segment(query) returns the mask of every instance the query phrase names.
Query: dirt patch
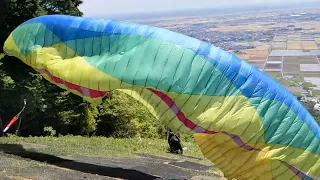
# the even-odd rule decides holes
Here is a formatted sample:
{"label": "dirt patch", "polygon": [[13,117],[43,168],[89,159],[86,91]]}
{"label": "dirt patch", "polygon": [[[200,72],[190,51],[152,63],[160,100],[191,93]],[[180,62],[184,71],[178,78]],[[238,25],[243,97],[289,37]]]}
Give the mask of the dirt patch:
{"label": "dirt patch", "polygon": [[173,165],[175,166],[184,168],[188,169],[192,169],[200,171],[207,171],[213,168],[212,167],[212,166],[201,165],[201,164],[196,163],[188,161],[178,161],[174,162],[171,162],[167,164]]}
{"label": "dirt patch", "polygon": [[112,178],[94,175],[75,171],[71,170],[66,170],[35,161],[29,159],[25,159],[18,156],[10,155],[0,152],[0,157],[1,161],[0,168],[0,179],[7,180],[11,180],[9,179],[16,180],[62,180],[66,179],[71,180],[107,180]]}
{"label": "dirt patch", "polygon": [[142,153],[138,153],[137,155],[141,157],[144,157],[149,158],[162,160],[167,161],[180,161],[177,159],[167,158],[153,155]]}
{"label": "dirt patch", "polygon": [[20,142],[22,143],[17,143],[23,146],[24,148],[29,149],[37,149],[44,148],[48,148],[49,146],[37,143],[32,143]]}

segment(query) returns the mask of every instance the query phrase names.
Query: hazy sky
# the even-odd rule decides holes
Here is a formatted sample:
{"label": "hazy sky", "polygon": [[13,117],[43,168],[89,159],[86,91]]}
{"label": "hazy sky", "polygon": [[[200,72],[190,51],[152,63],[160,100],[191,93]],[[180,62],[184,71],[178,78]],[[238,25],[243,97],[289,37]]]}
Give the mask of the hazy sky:
{"label": "hazy sky", "polygon": [[82,0],[85,2],[80,6],[80,10],[84,13],[84,16],[102,16],[107,15],[122,14],[138,12],[155,12],[173,10],[178,10],[194,8],[210,8],[219,6],[234,5],[241,5],[263,3],[280,3],[278,2],[287,3],[294,3],[315,2],[320,0]]}

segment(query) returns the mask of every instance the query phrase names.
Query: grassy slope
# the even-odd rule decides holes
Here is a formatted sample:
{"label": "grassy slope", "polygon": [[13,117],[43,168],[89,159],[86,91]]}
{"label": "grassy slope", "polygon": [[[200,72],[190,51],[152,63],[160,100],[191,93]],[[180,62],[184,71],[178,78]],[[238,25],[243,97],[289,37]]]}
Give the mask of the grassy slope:
{"label": "grassy slope", "polygon": [[[66,156],[70,155],[75,156],[79,155],[83,156],[113,157],[130,157],[137,156],[137,153],[145,153],[164,157],[191,161],[207,165],[212,165],[212,163],[204,158],[197,144],[190,142],[183,143],[184,146],[188,148],[183,155],[190,156],[203,159],[202,160],[181,156],[175,154],[167,153],[168,144],[166,140],[156,139],[119,139],[99,137],[92,137],[92,138],[77,136],[66,136],[58,138],[52,137],[30,137],[26,138],[18,137],[4,137],[0,138],[0,146],[4,144],[21,144],[25,150],[33,152],[32,151],[58,156]],[[208,171],[223,177],[223,173],[218,169],[214,168]],[[226,179],[224,178],[213,178],[216,179]]]}
{"label": "grassy slope", "polygon": [[314,96],[320,96],[320,90],[312,90]]}
{"label": "grassy slope", "polygon": [[[185,158],[177,155],[168,153],[168,145],[166,140],[156,139],[119,139],[99,137],[94,137],[90,138],[77,136],[66,136],[57,138],[53,137],[31,137],[27,138],[17,137],[12,137],[0,138],[0,143],[15,144],[33,143],[41,145],[47,145],[38,149],[35,144],[33,148],[40,152],[55,155],[72,155],[95,156],[134,156],[138,153],[146,153],[160,156],[176,158]],[[192,156],[204,159],[199,163],[208,164],[212,164],[204,158],[197,144],[190,142],[183,142],[183,145],[188,148],[184,153],[187,156]],[[29,147],[24,147],[27,149]]]}

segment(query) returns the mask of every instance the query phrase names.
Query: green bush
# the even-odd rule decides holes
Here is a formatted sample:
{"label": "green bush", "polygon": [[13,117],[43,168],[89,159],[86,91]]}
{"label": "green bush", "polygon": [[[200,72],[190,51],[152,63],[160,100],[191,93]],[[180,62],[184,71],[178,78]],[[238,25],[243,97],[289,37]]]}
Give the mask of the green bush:
{"label": "green bush", "polygon": [[133,98],[126,94],[116,91],[108,94],[102,104],[99,108],[99,117],[97,123],[98,125],[96,134],[105,136],[110,137],[115,137],[124,138],[137,137],[135,136],[146,138],[158,138],[163,137],[164,131],[157,119],[147,110],[145,106]]}
{"label": "green bush", "polygon": [[55,130],[50,126],[46,127],[44,127],[44,131],[48,133],[49,136],[55,136],[56,134],[56,130]]}

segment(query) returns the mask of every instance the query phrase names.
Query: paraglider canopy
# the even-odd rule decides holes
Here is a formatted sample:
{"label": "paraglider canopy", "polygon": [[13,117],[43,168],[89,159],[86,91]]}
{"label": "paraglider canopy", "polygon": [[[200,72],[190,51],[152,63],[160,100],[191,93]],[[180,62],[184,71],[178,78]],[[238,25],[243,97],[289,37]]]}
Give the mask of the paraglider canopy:
{"label": "paraglider canopy", "polygon": [[166,126],[176,132],[187,134],[194,134],[195,139],[204,155],[223,171],[225,176],[229,179],[320,179],[320,128],[316,121],[297,99],[280,84],[267,75],[241,59],[212,45],[190,37],[164,29],[133,23],[60,15],[49,15],[35,18],[25,22],[15,29],[6,40],[4,48],[6,52],[20,59],[27,65],[32,67],[50,82],[58,86],[82,97],[90,102],[99,104],[104,96],[110,91],[117,90],[128,94],[142,103]]}

